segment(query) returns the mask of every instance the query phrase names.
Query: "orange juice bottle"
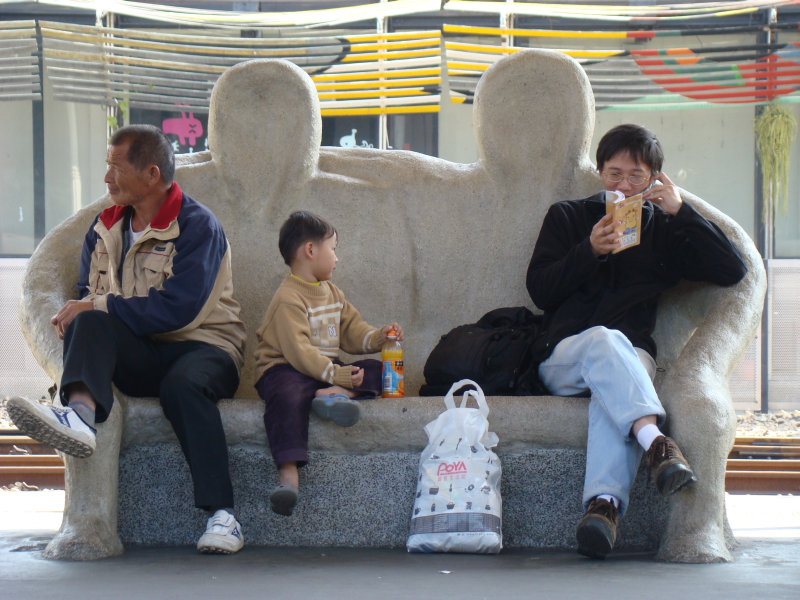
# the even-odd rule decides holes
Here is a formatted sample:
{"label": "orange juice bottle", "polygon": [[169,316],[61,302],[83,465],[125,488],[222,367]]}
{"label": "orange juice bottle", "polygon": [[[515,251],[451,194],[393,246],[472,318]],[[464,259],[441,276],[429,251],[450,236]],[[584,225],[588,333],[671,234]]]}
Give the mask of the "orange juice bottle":
{"label": "orange juice bottle", "polygon": [[397,334],[396,330],[392,329],[387,334],[387,340],[383,347],[382,352],[383,371],[382,376],[382,397],[387,398],[399,398],[404,397],[404,388],[403,375],[404,371],[403,350],[397,338]]}

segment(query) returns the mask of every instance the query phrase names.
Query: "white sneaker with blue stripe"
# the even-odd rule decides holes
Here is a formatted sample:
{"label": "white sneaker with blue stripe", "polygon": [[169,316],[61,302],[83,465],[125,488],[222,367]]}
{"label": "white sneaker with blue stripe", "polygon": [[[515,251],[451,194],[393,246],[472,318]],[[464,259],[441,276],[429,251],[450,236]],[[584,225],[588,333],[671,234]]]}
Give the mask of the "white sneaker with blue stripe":
{"label": "white sneaker with blue stripe", "polygon": [[197,542],[197,548],[201,553],[220,554],[231,554],[237,552],[243,547],[244,543],[241,525],[227,510],[219,509],[208,519],[206,531]]}
{"label": "white sneaker with blue stripe", "polygon": [[34,439],[48,446],[65,453],[80,458],[85,458],[91,455],[96,447],[96,430],[85,423],[72,408],[45,404],[20,397],[10,397],[7,402],[6,408],[13,422],[20,431]]}

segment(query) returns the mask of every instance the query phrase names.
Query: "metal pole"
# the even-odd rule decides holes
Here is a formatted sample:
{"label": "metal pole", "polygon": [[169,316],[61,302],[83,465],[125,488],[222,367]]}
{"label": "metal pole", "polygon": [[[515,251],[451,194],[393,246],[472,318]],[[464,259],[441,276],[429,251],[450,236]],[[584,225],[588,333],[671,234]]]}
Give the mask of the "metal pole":
{"label": "metal pole", "polygon": [[[771,197],[764,197],[761,164],[756,147],[754,148],[755,162],[754,184],[755,234],[756,245],[763,258],[768,281],[770,277],[770,262],[774,254],[774,217]],[[771,294],[768,288],[762,313],[761,325],[760,356],[761,361],[760,384],[760,412],[769,412],[770,352]],[[777,41],[777,34],[773,32],[772,26],[777,22],[777,9],[771,8],[765,13],[765,28],[757,35],[757,43],[765,43],[769,46]],[[755,109],[756,120],[765,110],[764,105],[757,105]]]}
{"label": "metal pole", "polygon": [[[106,131],[108,140],[116,129],[121,125],[118,120],[119,118],[116,101],[110,102],[106,105]],[[101,27],[103,26],[110,29],[114,27],[114,14],[110,12],[102,12],[98,9],[96,13],[96,26]],[[107,96],[110,96],[110,84],[108,80],[108,73],[107,70],[104,74],[106,78],[106,90]],[[103,43],[104,48],[109,44]],[[104,37],[108,37],[107,33]]]}
{"label": "metal pole", "polygon": [[[388,119],[385,113],[378,114],[378,148],[384,150],[389,147],[388,138]],[[387,25],[387,19],[384,15],[377,19],[376,29],[378,34],[386,33]],[[384,72],[384,61],[381,57],[378,61],[380,74]],[[385,104],[382,98],[381,108],[385,108]],[[380,4],[385,4],[388,0],[381,0]],[[378,54],[382,54],[386,51],[381,49]],[[380,83],[382,85],[384,80],[381,76]]]}
{"label": "metal pole", "polygon": [[41,32],[37,24],[36,33],[38,51],[37,56],[42,92],[41,99],[32,101],[33,167],[33,226],[34,248],[42,240],[46,233],[46,199],[45,195],[44,118],[43,104],[44,96],[44,74]]}

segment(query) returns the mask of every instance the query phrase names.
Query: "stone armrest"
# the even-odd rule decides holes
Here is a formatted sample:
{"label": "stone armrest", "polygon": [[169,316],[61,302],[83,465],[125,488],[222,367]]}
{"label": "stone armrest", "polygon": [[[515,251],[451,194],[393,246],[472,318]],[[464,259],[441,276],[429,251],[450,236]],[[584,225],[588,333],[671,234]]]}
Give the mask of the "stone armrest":
{"label": "stone armrest", "polygon": [[22,286],[19,315],[23,332],[35,358],[53,380],[59,382],[62,369],[62,344],[50,320],[67,301],[79,297],[76,286],[79,268],[78,259],[86,233],[96,215],[109,204],[107,200],[101,199],[79,211],[52,230],[37,247],[28,262]]}
{"label": "stone armrest", "polygon": [[[748,270],[743,280],[731,287],[685,282],[663,295],[659,305],[657,326],[654,334],[659,348],[658,364],[661,369],[657,382],[660,396],[669,414],[671,405],[678,403],[678,399],[673,397],[679,390],[694,389],[697,399],[717,396],[706,390],[727,390],[730,374],[745,351],[759,325],[766,288],[766,276],[762,260],[751,239],[737,223],[702,200],[684,191],[683,196],[703,216],[716,223],[740,250]],[[729,394],[725,402],[730,402]]]}
{"label": "stone armrest", "polygon": [[666,535],[662,538],[659,553],[661,559],[685,562],[713,562],[731,559],[730,549],[735,543],[725,512],[724,496],[726,459],[735,438],[736,420],[728,384],[732,370],[750,342],[759,324],[766,288],[766,276],[762,261],[752,241],[738,224],[703,201],[684,192],[683,197],[703,215],[717,224],[741,251],[748,270],[743,280],[730,287],[685,282],[663,296],[660,302],[655,337],[659,347],[658,363],[661,369],[656,381],[657,390],[668,415],[667,431],[678,443],[693,469],[699,482],[688,491],[675,495],[671,501]]}

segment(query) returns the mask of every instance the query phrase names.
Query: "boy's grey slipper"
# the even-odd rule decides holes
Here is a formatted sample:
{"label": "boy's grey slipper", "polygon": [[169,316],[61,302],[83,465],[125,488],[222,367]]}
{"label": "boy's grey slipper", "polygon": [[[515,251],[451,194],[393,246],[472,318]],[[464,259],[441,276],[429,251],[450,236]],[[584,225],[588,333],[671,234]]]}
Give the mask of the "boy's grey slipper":
{"label": "boy's grey slipper", "polygon": [[286,483],[281,483],[272,492],[269,497],[271,510],[276,513],[285,516],[291,516],[298,499],[298,489],[293,485]]}
{"label": "boy's grey slipper", "polygon": [[312,410],[320,419],[329,420],[342,427],[349,427],[354,425],[358,422],[360,415],[360,408],[359,403],[349,398],[345,394],[338,393],[329,395],[315,397],[312,401]]}

